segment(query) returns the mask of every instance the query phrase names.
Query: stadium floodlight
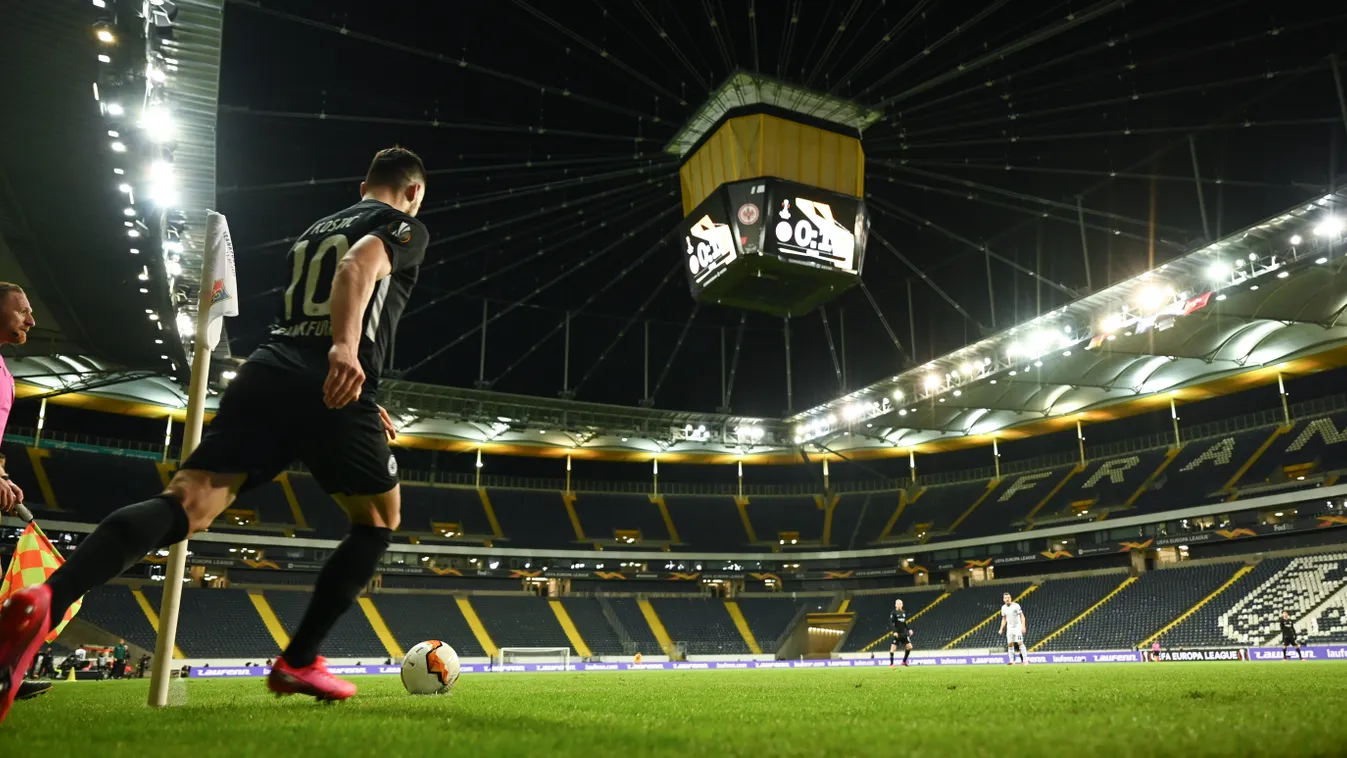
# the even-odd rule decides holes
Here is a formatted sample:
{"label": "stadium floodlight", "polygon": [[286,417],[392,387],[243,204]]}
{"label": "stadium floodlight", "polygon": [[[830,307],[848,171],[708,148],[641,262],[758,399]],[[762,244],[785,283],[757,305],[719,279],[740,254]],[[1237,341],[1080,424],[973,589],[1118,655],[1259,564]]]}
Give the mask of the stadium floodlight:
{"label": "stadium floodlight", "polygon": [[110,29],[104,27],[96,28],[95,36],[98,41],[104,44],[115,44],[116,38]]}
{"label": "stadium floodlight", "polygon": [[852,403],[845,408],[844,412],[844,416],[847,421],[856,421],[864,412],[864,406],[859,403]]}
{"label": "stadium floodlight", "polygon": [[901,389],[896,389],[893,394],[893,399],[898,402],[902,402],[904,395]]}
{"label": "stadium floodlight", "polygon": [[114,152],[121,153],[126,152],[126,145],[119,141],[113,141],[110,145],[110,147]]}
{"label": "stadium floodlight", "polygon": [[1125,323],[1124,317],[1120,314],[1111,314],[1104,319],[1101,324],[1101,330],[1106,333],[1112,333],[1122,328]]}
{"label": "stadium floodlight", "polygon": [[164,264],[166,272],[169,277],[177,278],[182,275],[182,269],[180,261],[175,257],[167,257]]}
{"label": "stadium floodlight", "polygon": [[934,391],[941,385],[941,379],[939,376],[932,374],[933,375],[928,375],[924,381],[924,387],[929,391]]}
{"label": "stadium floodlight", "polygon": [[1210,279],[1216,280],[1220,280],[1229,276],[1231,272],[1230,266],[1221,261],[1216,261],[1210,265],[1207,272]]}
{"label": "stadium floodlight", "polygon": [[1046,352],[1052,348],[1057,340],[1057,333],[1046,330],[1042,330],[1031,336],[1034,355],[1040,355]]}
{"label": "stadium floodlight", "polygon": [[106,110],[109,116],[119,117],[124,114],[124,108],[118,103],[108,103],[106,106]]}
{"label": "stadium floodlight", "polygon": [[189,314],[179,311],[176,317],[176,324],[180,334],[185,338],[192,338],[195,332],[194,319]]}
{"label": "stadium floodlight", "polygon": [[1313,232],[1316,236],[1331,238],[1336,238],[1342,234],[1344,227],[1344,222],[1340,219],[1334,216],[1329,216],[1314,227]]}
{"label": "stadium floodlight", "polygon": [[1292,246],[1298,246],[1303,242],[1303,238],[1298,234],[1294,234],[1296,235],[1292,235],[1289,241]]}
{"label": "stadium floodlight", "polygon": [[1138,295],[1138,305],[1145,311],[1156,311],[1174,297],[1174,290],[1171,288],[1163,288],[1156,286],[1147,286],[1142,289]]}
{"label": "stadium floodlight", "polygon": [[1018,343],[1011,343],[1006,349],[1007,358],[1014,358],[1023,354],[1023,347]]}
{"label": "stadium floodlight", "polygon": [[125,216],[130,217],[134,217],[136,214],[136,210],[132,207],[128,207],[123,210]]}
{"label": "stadium floodlight", "polygon": [[161,208],[169,208],[178,206],[180,202],[180,194],[177,190],[173,182],[170,180],[158,182],[151,184],[148,194],[149,199]]}
{"label": "stadium floodlight", "polygon": [[148,107],[144,110],[139,124],[141,128],[145,130],[149,139],[157,143],[169,142],[173,140],[176,133],[175,125],[171,114],[166,107],[158,105]]}
{"label": "stadium floodlight", "polygon": [[1315,263],[1321,265],[1326,263],[1327,262],[1327,258],[1325,257],[1321,257],[1317,259],[1316,258]]}

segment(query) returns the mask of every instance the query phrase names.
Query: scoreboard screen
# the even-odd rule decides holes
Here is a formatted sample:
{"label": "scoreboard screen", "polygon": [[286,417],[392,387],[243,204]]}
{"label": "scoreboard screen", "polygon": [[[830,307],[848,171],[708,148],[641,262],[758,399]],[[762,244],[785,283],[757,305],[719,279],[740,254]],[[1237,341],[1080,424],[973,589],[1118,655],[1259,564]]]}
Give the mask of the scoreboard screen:
{"label": "scoreboard screen", "polygon": [[684,255],[691,294],[695,299],[790,316],[813,308],[859,281],[870,219],[862,199],[773,177],[763,177],[720,185],[680,223],[678,245]]}
{"label": "scoreboard screen", "polygon": [[868,232],[868,218],[859,199],[795,183],[778,180],[772,183],[769,198],[770,217],[768,221],[767,252],[798,263],[809,263],[855,274],[860,274],[862,253]]}

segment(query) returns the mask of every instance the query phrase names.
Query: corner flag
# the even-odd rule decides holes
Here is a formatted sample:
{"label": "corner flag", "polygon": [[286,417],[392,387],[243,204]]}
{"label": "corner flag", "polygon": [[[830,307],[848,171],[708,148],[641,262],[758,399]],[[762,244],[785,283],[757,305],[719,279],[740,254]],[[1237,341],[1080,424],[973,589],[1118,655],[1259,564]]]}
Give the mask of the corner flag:
{"label": "corner flag", "polygon": [[223,327],[223,317],[233,317],[239,315],[238,296],[232,243],[226,217],[214,211],[207,211],[206,245],[214,250],[213,266],[202,286],[210,288],[207,335],[209,348],[213,351],[218,343]]}
{"label": "corner flag", "polygon": [[[37,524],[30,522],[21,535],[0,589],[0,604],[19,589],[44,583],[64,562],[63,558]],[[61,621],[48,635],[45,642],[52,642],[58,637],[66,625],[78,612],[82,604],[82,598],[72,605]]]}

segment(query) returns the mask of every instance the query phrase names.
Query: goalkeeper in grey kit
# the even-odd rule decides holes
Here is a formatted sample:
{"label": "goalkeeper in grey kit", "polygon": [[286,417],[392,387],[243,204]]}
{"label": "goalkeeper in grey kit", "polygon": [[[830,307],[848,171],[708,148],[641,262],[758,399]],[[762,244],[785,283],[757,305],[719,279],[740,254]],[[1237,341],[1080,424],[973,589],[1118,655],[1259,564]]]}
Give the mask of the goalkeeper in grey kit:
{"label": "goalkeeper in grey kit", "polygon": [[907,615],[903,607],[902,599],[896,599],[894,609],[889,616],[893,634],[890,655],[890,668],[895,667],[895,655],[900,645],[905,649],[902,662],[903,667],[909,666],[908,661],[912,648],[911,638],[914,633],[907,620]]}

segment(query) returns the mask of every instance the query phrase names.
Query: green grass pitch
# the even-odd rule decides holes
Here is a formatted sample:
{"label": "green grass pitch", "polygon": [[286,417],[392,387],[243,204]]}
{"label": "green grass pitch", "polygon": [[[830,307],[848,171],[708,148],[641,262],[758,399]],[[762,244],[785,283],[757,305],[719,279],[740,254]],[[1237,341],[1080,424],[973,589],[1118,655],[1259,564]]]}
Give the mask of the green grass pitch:
{"label": "green grass pitch", "polygon": [[361,692],[349,702],[324,706],[300,697],[277,699],[265,693],[261,679],[186,682],[186,704],[159,712],[146,708],[147,680],[65,683],[38,700],[17,703],[0,732],[0,756],[100,758],[279,758],[366,756],[519,756],[557,758],[572,756],[901,756],[1179,756],[1276,755],[1323,756],[1347,754],[1347,662],[1283,662],[883,669],[464,675],[451,696],[414,698],[403,693],[397,677],[356,677]]}

